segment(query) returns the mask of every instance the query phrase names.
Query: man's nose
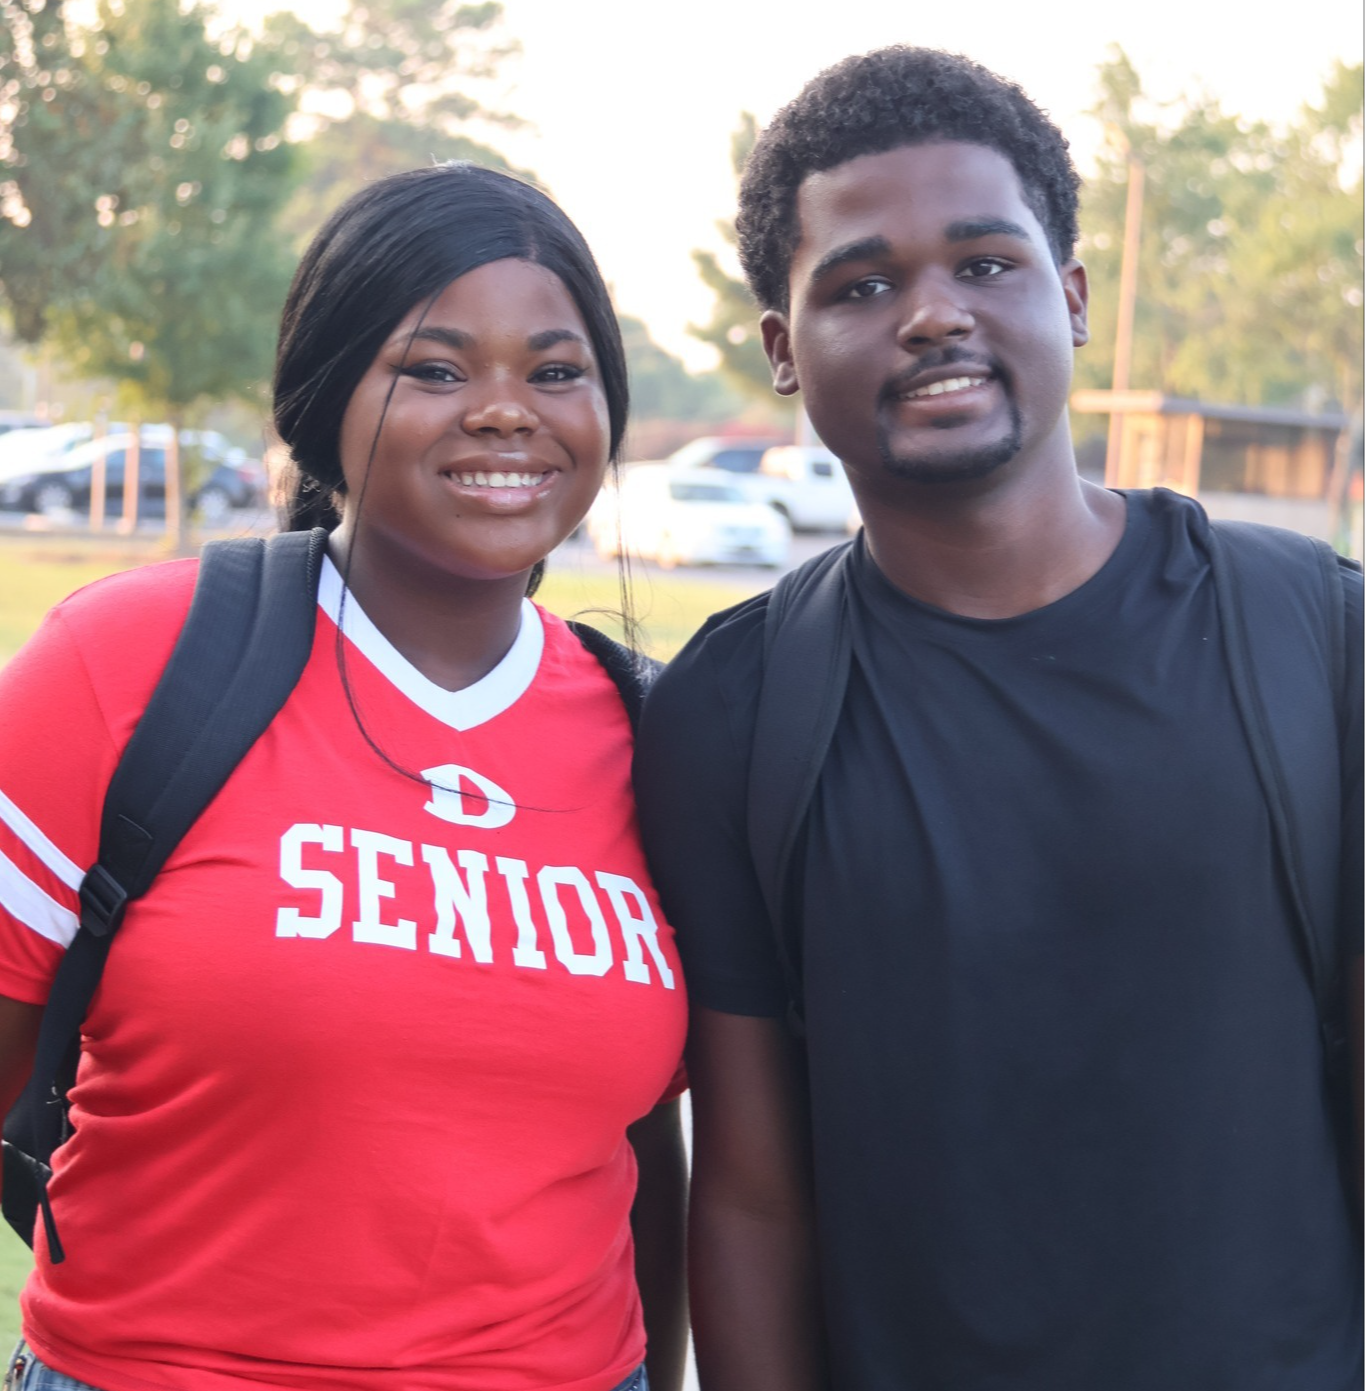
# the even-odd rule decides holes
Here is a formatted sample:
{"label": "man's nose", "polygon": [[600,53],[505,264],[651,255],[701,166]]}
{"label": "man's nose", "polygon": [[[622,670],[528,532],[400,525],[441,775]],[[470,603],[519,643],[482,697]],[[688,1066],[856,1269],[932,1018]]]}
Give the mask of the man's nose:
{"label": "man's nose", "polygon": [[897,335],[899,344],[907,350],[916,351],[949,340],[960,340],[969,336],[975,327],[974,317],[964,302],[961,285],[955,280],[938,276],[926,276],[912,286],[906,300],[903,317]]}

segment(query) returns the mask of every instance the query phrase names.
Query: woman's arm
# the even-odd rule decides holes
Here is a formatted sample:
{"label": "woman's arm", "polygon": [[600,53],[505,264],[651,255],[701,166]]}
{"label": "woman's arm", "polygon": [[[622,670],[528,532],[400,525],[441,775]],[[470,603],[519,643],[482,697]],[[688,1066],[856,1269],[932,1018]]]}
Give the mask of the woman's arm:
{"label": "woman's arm", "polygon": [[687,1328],[685,1245],[687,1177],[678,1101],[663,1102],[626,1132],[636,1154],[639,1186],[631,1214],[637,1273],[648,1343],[646,1363],[652,1391],[681,1391],[686,1354]]}
{"label": "woman's arm", "polygon": [[827,1385],[811,1197],[809,1141],[804,1079],[797,1046],[780,1020],[730,1015],[693,1005],[687,1057],[693,1093],[693,1174],[690,1222],[689,1267],[696,1355],[702,1391],[819,1391]]}
{"label": "woman's arm", "polygon": [[0,995],[0,1116],[6,1115],[27,1082],[31,1072],[35,1045],[42,1013],[42,1006],[25,1003]]}

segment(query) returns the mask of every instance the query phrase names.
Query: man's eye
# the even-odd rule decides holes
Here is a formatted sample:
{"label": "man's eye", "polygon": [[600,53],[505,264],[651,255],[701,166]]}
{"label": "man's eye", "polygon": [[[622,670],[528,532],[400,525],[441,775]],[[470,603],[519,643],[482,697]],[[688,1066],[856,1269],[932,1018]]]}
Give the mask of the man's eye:
{"label": "man's eye", "polygon": [[881,277],[867,277],[853,283],[844,290],[841,298],[848,300],[861,300],[871,298],[890,291],[891,287],[889,282]]}
{"label": "man's eye", "polygon": [[960,273],[963,278],[972,279],[983,279],[995,277],[1010,269],[1010,263],[999,258],[991,257],[982,257],[974,259],[966,264]]}

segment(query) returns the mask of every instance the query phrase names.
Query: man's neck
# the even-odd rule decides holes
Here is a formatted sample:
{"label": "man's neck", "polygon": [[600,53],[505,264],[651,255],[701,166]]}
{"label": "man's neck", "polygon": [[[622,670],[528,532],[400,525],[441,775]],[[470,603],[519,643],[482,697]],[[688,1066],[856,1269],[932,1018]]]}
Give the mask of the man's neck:
{"label": "man's neck", "polygon": [[884,500],[865,508],[865,527],[870,554],[891,583],[913,598],[963,616],[997,620],[1035,611],[1073,592],[1093,576],[1112,555],[1123,534],[1126,510],[1120,496],[1078,478],[1072,466],[1005,482],[970,494],[928,485],[908,505],[888,506]]}

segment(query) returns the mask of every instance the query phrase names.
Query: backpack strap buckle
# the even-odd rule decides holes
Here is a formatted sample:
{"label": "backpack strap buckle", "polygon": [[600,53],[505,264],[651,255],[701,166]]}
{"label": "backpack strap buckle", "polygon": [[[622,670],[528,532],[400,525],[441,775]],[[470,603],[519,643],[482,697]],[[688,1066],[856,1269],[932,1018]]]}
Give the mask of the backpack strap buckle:
{"label": "backpack strap buckle", "polygon": [[129,898],[127,891],[98,861],[84,876],[79,889],[81,927],[93,935],[101,938],[111,935],[121,923]]}

